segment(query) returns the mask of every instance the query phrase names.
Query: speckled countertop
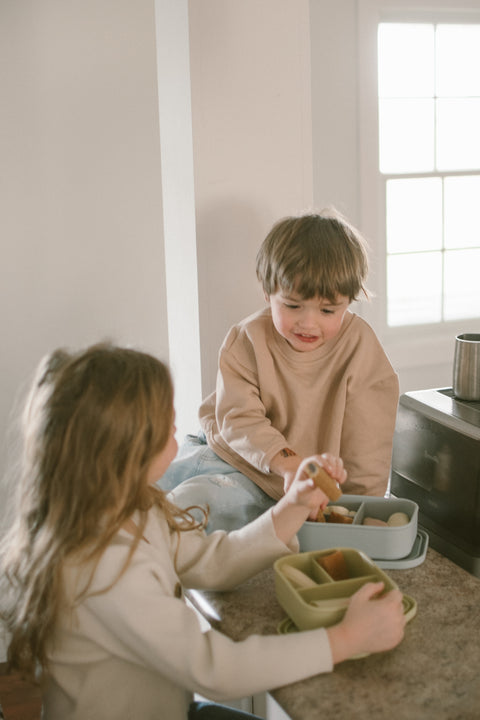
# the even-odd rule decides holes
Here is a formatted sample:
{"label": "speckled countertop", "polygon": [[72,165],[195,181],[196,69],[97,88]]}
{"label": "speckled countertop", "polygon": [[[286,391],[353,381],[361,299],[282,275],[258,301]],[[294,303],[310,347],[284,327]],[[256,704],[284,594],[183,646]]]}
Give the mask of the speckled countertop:
{"label": "speckled countertop", "polygon": [[[418,604],[417,616],[407,625],[404,641],[392,651],[342,663],[332,672],[274,690],[271,694],[292,720],[317,720],[321,717],[356,720],[480,720],[480,580],[430,548],[422,565],[406,570],[386,570],[402,591],[416,599]],[[286,615],[276,600],[273,570],[266,570],[232,592],[196,594],[195,604],[203,600],[209,605],[202,608],[212,625],[234,639],[242,639],[253,633],[262,634],[275,633],[278,624]]]}

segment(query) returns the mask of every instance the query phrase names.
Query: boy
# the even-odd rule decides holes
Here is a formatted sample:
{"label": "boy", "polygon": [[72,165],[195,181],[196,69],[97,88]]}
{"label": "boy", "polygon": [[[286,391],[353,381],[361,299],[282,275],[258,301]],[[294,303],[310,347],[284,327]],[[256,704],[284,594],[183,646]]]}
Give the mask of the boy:
{"label": "boy", "polygon": [[166,477],[161,485],[165,489],[188,477],[214,473],[214,478],[186,480],[175,492],[175,502],[207,501],[223,515],[230,513],[229,524],[244,511],[249,519],[280,498],[292,480],[303,458],[322,451],[342,456],[348,475],[342,491],[352,494],[384,495],[387,490],[399,390],[397,377],[370,325],[349,310],[350,303],[366,292],[364,284],[368,269],[365,245],[359,233],[336,212],[325,212],[281,219],[265,238],[257,257],[257,276],[262,285],[268,306],[231,328],[220,349],[216,391],[203,401],[198,415],[208,448],[199,439],[193,453],[185,447],[177,463],[179,475],[174,481]]}

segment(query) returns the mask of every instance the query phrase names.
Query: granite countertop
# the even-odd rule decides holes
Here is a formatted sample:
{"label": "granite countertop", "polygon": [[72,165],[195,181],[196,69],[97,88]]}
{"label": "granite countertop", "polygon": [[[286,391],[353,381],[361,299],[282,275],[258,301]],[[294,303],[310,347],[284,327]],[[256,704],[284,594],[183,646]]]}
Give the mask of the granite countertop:
{"label": "granite countertop", "polygon": [[[416,599],[418,605],[417,616],[407,624],[404,641],[392,651],[342,663],[335,667],[334,672],[321,675],[274,690],[270,694],[293,720],[316,720],[320,717],[371,720],[390,718],[397,720],[480,720],[480,580],[429,547],[424,564],[411,569],[385,570],[402,591]],[[261,634],[275,633],[279,622],[287,616],[276,600],[273,570],[268,569],[231,592],[195,592],[190,597],[214,627],[237,641],[254,633]]]}

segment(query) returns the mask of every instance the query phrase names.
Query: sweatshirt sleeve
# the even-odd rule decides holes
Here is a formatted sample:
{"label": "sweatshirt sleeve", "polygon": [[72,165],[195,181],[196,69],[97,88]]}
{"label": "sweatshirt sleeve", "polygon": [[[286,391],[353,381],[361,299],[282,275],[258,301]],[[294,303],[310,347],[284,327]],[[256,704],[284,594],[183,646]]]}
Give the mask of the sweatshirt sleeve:
{"label": "sweatshirt sleeve", "polygon": [[137,559],[108,592],[91,596],[80,610],[83,630],[91,636],[97,646],[104,646],[107,650],[126,661],[135,663],[157,672],[190,690],[219,701],[232,697],[239,697],[260,692],[300,680],[316,674],[332,670],[332,657],[327,633],[324,628],[290,635],[253,636],[236,643],[216,630],[202,631],[195,612],[180,599],[168,595],[154,563],[144,556]]}
{"label": "sweatshirt sleeve", "polygon": [[[208,437],[213,440],[214,450],[217,443],[220,447],[220,457],[222,444],[259,470],[264,473],[270,473],[269,463],[272,457],[288,444],[283,434],[273,427],[261,397],[256,353],[262,353],[262,371],[265,372],[263,365],[267,363],[269,354],[267,348],[254,348],[245,331],[239,332],[238,327],[234,327],[227,336],[220,351],[216,390],[213,409],[210,401],[210,422],[206,421],[204,426]],[[271,378],[275,374],[272,368]]]}
{"label": "sweatshirt sleeve", "polygon": [[184,587],[222,590],[231,589],[270,566],[280,557],[293,552],[298,552],[299,545],[295,536],[288,546],[278,539],[274,529],[271,508],[255,520],[238,530],[227,533],[220,530],[207,535],[202,531],[198,531],[180,533],[178,551],[176,558],[176,569]]}
{"label": "sweatshirt sleeve", "polygon": [[[387,490],[391,464],[392,449],[399,393],[398,378],[385,355],[382,348],[378,345],[376,354],[365,360],[366,372],[349,382],[341,440],[340,454],[344,461],[348,475],[347,480],[343,487],[344,493],[383,496]],[[367,371],[370,365],[371,372]]]}

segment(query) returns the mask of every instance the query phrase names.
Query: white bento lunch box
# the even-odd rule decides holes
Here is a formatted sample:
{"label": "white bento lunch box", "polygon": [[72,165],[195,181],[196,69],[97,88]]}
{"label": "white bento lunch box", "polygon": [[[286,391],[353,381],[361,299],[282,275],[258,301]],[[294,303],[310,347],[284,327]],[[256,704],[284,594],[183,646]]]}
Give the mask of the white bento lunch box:
{"label": "white bento lunch box", "polygon": [[[352,524],[306,521],[298,532],[301,552],[320,550],[337,546],[355,548],[362,551],[374,560],[397,560],[408,557],[419,539],[422,540],[422,546],[429,542],[425,532],[419,537],[417,530],[418,516],[418,505],[409,499],[347,495],[343,495],[328,506],[340,506],[348,510],[353,519]],[[408,523],[397,526],[381,526],[363,525],[364,518],[370,517],[386,522],[394,513],[404,513],[408,518]]]}

